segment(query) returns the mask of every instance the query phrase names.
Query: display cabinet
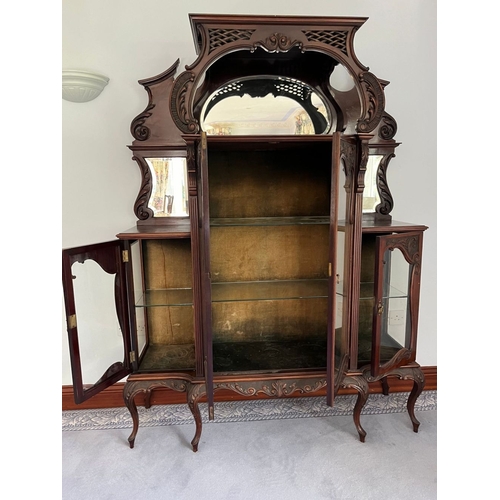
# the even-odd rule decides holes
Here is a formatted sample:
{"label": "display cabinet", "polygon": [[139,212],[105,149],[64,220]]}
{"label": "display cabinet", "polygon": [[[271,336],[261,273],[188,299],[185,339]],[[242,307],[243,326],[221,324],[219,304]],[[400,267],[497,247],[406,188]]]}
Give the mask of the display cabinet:
{"label": "display cabinet", "polygon": [[[396,122],[385,110],[384,88],[389,82],[377,78],[354,56],[353,37],[366,18],[190,15],[198,59],[177,76],[178,61],[161,75],[140,81],[150,97],[146,109],[131,122],[133,141],[129,147],[143,177],[134,208],[137,226],[117,234],[116,241],[63,250],[63,281],[75,399],[78,404],[127,376],[123,397],[134,421],[129,443],[133,448],[139,425],[136,396],[143,393],[148,407],[152,391],[161,387],[185,393],[197,428],[191,445],[196,452],[202,429],[199,401],[206,400],[210,420],[215,414],[214,394],[224,389],[246,397],[326,394],[326,404],[332,405],[341,388],[351,388],[358,394],[352,416],[361,442],[367,436],[359,420],[372,382],[381,380],[387,393],[389,376],[413,380],[407,406],[415,431],[419,430],[413,407],[424,386],[423,373],[416,361],[416,349],[422,243],[425,226],[392,221],[393,201],[385,174],[395,151]],[[336,90],[331,76],[343,71],[352,84],[351,90]]]}

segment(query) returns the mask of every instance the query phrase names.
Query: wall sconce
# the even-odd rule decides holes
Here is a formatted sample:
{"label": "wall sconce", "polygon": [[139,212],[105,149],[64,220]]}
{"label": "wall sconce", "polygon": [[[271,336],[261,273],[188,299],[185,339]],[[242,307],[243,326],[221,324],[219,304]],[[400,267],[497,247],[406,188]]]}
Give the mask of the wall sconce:
{"label": "wall sconce", "polygon": [[62,70],[62,98],[68,101],[75,102],[87,102],[92,100],[99,96],[102,91],[109,81],[109,78],[102,75],[80,70]]}

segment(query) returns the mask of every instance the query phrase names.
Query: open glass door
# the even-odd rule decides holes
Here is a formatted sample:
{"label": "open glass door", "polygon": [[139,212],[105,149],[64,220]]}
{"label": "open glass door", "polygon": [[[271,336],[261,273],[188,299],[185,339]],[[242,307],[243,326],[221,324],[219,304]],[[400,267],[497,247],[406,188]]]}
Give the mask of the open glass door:
{"label": "open glass door", "polygon": [[212,289],[210,269],[210,226],[209,203],[208,160],[207,140],[206,133],[202,131],[201,136],[201,140],[198,146],[199,167],[201,186],[201,205],[200,209],[201,231],[200,237],[201,257],[201,283],[203,336],[204,375],[206,386],[206,393],[209,416],[209,421],[214,419],[213,363],[212,344]]}
{"label": "open glass door", "polygon": [[75,403],[82,403],[129,374],[137,363],[131,344],[131,334],[129,325],[126,278],[125,278],[128,255],[121,242],[117,241],[109,242],[63,250],[62,256],[63,285]]}
{"label": "open glass door", "polygon": [[353,171],[352,167],[356,158],[356,144],[344,139],[338,132],[333,135],[333,153],[331,195],[330,253],[331,257],[330,286],[330,305],[332,309],[330,316],[328,342],[328,367],[327,405],[332,406],[334,398],[349,368],[349,320],[350,302],[352,281],[350,256],[352,251],[353,241],[352,220],[350,216],[349,209],[352,198],[352,183]]}
{"label": "open glass door", "polygon": [[375,279],[376,277],[375,304],[373,315],[373,327],[372,360],[371,369],[373,377],[380,377],[389,371],[402,365],[415,360],[420,282],[420,275],[423,232],[410,232],[409,233],[385,235],[377,237]]}

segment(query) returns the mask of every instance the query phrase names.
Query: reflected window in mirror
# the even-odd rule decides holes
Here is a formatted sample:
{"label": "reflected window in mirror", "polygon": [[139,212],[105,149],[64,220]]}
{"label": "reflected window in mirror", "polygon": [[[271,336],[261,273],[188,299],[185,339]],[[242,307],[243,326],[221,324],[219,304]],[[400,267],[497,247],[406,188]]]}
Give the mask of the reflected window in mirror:
{"label": "reflected window in mirror", "polygon": [[154,213],[154,217],[183,217],[188,215],[188,204],[187,173],[186,158],[174,157],[169,158],[145,158],[151,172],[152,182],[152,191],[148,206]]}
{"label": "reflected window in mirror", "polygon": [[210,135],[302,135],[327,133],[331,128],[332,120],[322,97],[311,87],[299,81],[280,77],[263,76],[258,78],[247,79],[229,83],[218,89],[207,101],[202,112],[202,128]]}
{"label": "reflected window in mirror", "polygon": [[376,208],[381,202],[380,195],[377,186],[377,177],[379,165],[383,158],[383,155],[369,155],[367,165],[366,167],[363,196],[363,213],[374,213]]}

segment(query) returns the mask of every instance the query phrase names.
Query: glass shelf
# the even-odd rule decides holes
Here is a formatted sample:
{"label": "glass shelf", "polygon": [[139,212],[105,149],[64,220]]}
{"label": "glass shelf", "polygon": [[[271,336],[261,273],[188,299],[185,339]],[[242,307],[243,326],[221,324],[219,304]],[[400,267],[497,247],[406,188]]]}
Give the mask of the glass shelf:
{"label": "glass shelf", "polygon": [[315,298],[321,298],[328,297],[328,279],[315,279],[313,280],[283,280],[244,282],[234,282],[212,283],[212,302],[221,302],[263,300],[300,299]]}
{"label": "glass shelf", "polygon": [[330,224],[330,216],[294,216],[292,217],[255,217],[233,218],[214,218],[210,219],[210,226],[215,227],[238,226],[268,226],[293,225]]}
{"label": "glass shelf", "polygon": [[172,288],[170,289],[163,289],[147,290],[139,299],[136,303],[136,307],[174,306],[191,306],[193,303],[193,293],[191,288]]}
{"label": "glass shelf", "polygon": [[[374,282],[362,282],[360,285],[360,300],[367,300],[374,299]],[[388,294],[382,298],[407,298],[408,294],[394,287],[388,287]],[[336,291],[337,295],[343,295],[343,283],[342,281],[337,285],[337,289]]]}

